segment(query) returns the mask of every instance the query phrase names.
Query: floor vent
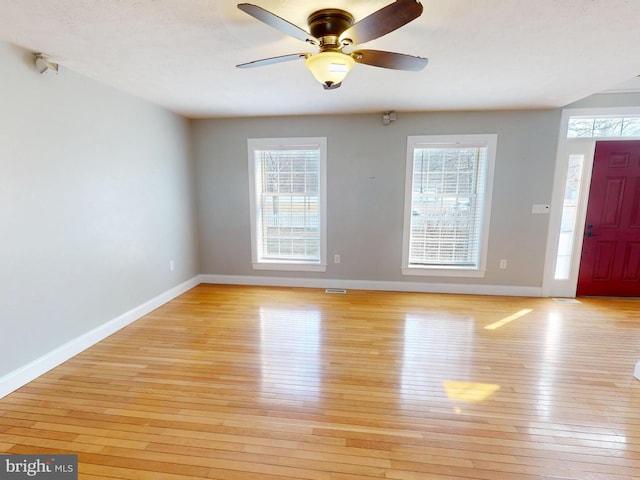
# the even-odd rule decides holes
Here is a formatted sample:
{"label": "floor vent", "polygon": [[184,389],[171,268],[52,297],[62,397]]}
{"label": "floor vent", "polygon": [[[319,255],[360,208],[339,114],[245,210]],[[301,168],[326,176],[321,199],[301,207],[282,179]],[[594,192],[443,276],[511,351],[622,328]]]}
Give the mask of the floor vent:
{"label": "floor vent", "polygon": [[553,298],[554,301],[560,303],[578,304],[581,303],[579,300],[571,298]]}
{"label": "floor vent", "polygon": [[347,290],[345,289],[333,288],[329,288],[325,290],[325,293],[332,294],[346,294],[347,292]]}

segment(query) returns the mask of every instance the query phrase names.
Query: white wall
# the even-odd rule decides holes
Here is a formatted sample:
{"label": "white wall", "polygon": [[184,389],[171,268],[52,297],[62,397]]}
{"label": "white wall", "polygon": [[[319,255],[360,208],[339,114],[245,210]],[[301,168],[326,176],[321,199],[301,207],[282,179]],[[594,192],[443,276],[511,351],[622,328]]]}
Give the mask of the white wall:
{"label": "white wall", "polygon": [[[0,219],[0,378],[199,274],[198,267],[189,121],[64,69],[60,76],[41,76],[33,66],[32,54],[0,41]],[[175,271],[169,271],[169,260],[175,261]]]}
{"label": "white wall", "polygon": [[[383,127],[381,114],[332,116],[225,119],[197,120],[193,124],[196,164],[201,266],[202,272],[214,280],[262,283],[266,277],[271,284],[287,276],[300,285],[362,287],[489,293],[539,294],[542,284],[549,215],[532,215],[532,204],[550,203],[561,110],[547,111],[427,113],[398,113],[398,121]],[[494,132],[498,135],[488,255],[488,270],[484,279],[433,277],[405,277],[401,275],[401,264],[406,147],[407,135],[448,134],[473,134]],[[341,264],[329,264],[326,273],[306,273],[253,271],[251,265],[247,152],[247,137],[291,137],[295,136],[326,136],[328,143],[328,251],[330,260],[337,253],[341,254]],[[499,270],[499,259],[508,259],[508,270]]]}

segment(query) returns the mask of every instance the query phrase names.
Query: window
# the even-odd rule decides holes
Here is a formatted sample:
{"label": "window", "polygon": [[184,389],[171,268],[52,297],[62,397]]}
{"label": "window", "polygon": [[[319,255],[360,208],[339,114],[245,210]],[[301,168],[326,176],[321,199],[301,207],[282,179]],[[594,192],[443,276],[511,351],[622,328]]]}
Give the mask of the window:
{"label": "window", "polygon": [[562,212],[556,266],[555,274],[554,278],[558,280],[565,280],[569,279],[572,255],[574,250],[575,236],[577,225],[579,198],[582,181],[582,176],[585,154],[573,154],[569,156]]}
{"label": "window", "polygon": [[640,137],[640,116],[615,116],[571,116],[568,121],[567,138],[619,138]]}
{"label": "window", "polygon": [[250,184],[252,249],[252,262],[255,269],[324,271],[326,267],[326,138],[275,138],[271,139],[248,139]]}
{"label": "window", "polygon": [[456,135],[452,136],[408,136],[406,179],[404,241],[403,248],[403,275],[484,276],[493,172],[497,135]]}

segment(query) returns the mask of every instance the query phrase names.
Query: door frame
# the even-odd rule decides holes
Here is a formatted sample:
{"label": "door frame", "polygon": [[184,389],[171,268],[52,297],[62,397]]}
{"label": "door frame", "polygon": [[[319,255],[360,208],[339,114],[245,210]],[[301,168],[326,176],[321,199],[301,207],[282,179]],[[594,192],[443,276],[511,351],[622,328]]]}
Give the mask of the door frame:
{"label": "door frame", "polygon": [[[579,116],[612,116],[640,116],[640,106],[634,107],[599,108],[564,109],[562,113],[558,143],[550,212],[542,289],[542,296],[575,298],[576,293],[588,199],[596,142],[605,141],[640,140],[640,137],[595,137],[574,139],[567,138],[569,118]],[[568,279],[555,279],[556,264],[559,246],[567,172],[569,161],[569,155],[583,155],[582,173],[577,204],[575,227],[573,233],[573,242]]]}

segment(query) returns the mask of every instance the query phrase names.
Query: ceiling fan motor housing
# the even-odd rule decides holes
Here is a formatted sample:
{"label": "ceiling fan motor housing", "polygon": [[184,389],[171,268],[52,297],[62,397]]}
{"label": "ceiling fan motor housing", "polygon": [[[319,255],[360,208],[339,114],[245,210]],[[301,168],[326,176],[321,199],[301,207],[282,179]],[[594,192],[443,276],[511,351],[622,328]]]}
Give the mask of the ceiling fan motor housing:
{"label": "ceiling fan motor housing", "polygon": [[349,12],[339,9],[323,9],[310,14],[307,21],[311,35],[320,40],[320,48],[322,52],[325,49],[339,49],[341,46],[339,40],[340,35],[346,30],[354,24],[354,18]]}

